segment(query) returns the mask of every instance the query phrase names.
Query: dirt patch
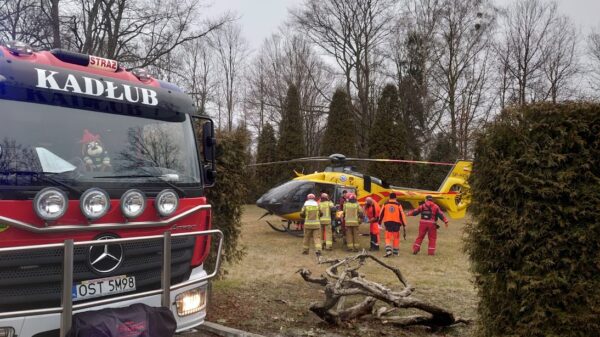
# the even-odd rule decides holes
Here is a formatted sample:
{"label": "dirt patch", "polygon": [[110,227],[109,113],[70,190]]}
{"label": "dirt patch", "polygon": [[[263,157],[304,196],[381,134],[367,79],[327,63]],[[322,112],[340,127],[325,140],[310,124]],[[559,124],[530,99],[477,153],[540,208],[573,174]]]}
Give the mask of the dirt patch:
{"label": "dirt patch", "polygon": [[[317,264],[314,255],[301,255],[301,240],[292,236],[272,231],[264,222],[255,220],[263,213],[253,205],[245,209],[242,240],[247,250],[247,255],[239,264],[227,266],[228,274],[225,279],[214,282],[209,305],[208,320],[239,329],[270,336],[473,336],[475,327],[459,326],[434,333],[418,327],[401,329],[373,322],[354,322],[350,327],[334,328],[321,321],[308,310],[310,303],[323,300],[321,287],[305,283],[295,271],[306,266],[315,274],[321,274],[326,267]],[[415,297],[426,299],[452,310],[456,315],[467,318],[476,318],[477,295],[471,283],[471,275],[468,270],[468,261],[462,250],[462,233],[463,221],[451,221],[449,230],[442,229],[438,234],[438,255],[432,257],[420,254],[415,256],[411,254],[410,247],[417,231],[417,219],[411,218],[407,234],[408,241],[402,241],[400,256],[393,259],[393,263],[400,267],[410,282],[416,286]],[[362,271],[372,280],[393,286],[395,281],[394,276],[376,267],[365,267]],[[329,256],[346,256],[339,243],[336,251],[325,253]],[[368,237],[362,237],[361,242],[366,247],[368,243]]]}

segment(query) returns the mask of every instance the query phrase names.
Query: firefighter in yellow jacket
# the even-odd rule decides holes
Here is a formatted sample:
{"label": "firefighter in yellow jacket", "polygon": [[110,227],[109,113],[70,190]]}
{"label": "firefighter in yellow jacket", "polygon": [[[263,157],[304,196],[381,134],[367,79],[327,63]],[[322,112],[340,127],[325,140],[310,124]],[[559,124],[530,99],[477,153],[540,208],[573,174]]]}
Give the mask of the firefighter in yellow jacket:
{"label": "firefighter in yellow jacket", "polygon": [[320,221],[321,213],[319,209],[319,205],[315,199],[315,195],[311,193],[307,195],[307,199],[302,208],[301,215],[304,219],[304,231],[303,250],[303,254],[308,254],[311,239],[313,239],[317,257],[321,255],[321,225]]}
{"label": "firefighter in yellow jacket", "polygon": [[348,193],[348,201],[344,203],[343,208],[344,216],[346,227],[346,236],[347,250],[350,251],[355,251],[355,252],[359,250],[359,245],[358,241],[359,237],[359,230],[358,232],[360,221],[364,216],[360,206],[357,202],[356,197],[353,193]]}
{"label": "firefighter in yellow jacket", "polygon": [[325,193],[322,193],[320,198],[319,209],[321,213],[320,221],[322,230],[322,238],[325,243],[325,250],[331,250],[333,242],[332,239],[332,216],[336,209],[333,203],[329,200],[329,196]]}

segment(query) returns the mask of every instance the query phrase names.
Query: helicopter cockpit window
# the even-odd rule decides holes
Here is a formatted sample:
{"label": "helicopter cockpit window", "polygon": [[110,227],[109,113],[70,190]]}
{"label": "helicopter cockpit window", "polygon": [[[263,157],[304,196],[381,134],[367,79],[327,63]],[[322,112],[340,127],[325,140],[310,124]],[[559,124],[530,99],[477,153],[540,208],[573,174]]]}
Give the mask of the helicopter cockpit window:
{"label": "helicopter cockpit window", "polygon": [[302,202],[306,200],[306,196],[310,193],[313,192],[314,184],[310,183],[299,186],[293,195],[292,198],[293,203],[294,202]]}
{"label": "helicopter cockpit window", "polygon": [[287,198],[291,193],[297,190],[299,186],[300,186],[306,183],[302,181],[291,180],[270,190],[264,196],[267,200],[271,199],[275,201],[280,201]]}

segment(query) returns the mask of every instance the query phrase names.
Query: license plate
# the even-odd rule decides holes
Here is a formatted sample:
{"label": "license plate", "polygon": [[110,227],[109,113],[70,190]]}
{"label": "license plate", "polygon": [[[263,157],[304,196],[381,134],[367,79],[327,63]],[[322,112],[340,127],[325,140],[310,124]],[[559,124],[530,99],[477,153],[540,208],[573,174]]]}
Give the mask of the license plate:
{"label": "license plate", "polygon": [[74,284],[72,288],[72,297],[73,301],[78,301],[93,298],[106,296],[133,291],[136,290],[135,276],[120,275],[122,276],[116,276],[99,279],[89,280]]}

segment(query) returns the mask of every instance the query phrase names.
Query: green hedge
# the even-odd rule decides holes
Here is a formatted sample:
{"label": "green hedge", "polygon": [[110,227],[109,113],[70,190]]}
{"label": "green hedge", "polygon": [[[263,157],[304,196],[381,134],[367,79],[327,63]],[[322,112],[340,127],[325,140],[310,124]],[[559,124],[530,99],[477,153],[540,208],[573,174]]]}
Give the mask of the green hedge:
{"label": "green hedge", "polygon": [[479,139],[475,150],[474,172],[472,178],[474,222],[468,225],[467,247],[480,296],[479,310],[482,336],[600,336],[600,105],[588,103],[565,103],[561,104],[537,104],[505,111],[485,132]]}
{"label": "green hedge", "polygon": [[[222,230],[224,237],[222,256],[222,261],[230,265],[239,262],[245,254],[244,246],[241,242],[241,218],[246,197],[248,193],[248,170],[247,165],[249,161],[248,148],[250,141],[250,136],[247,130],[241,127],[228,132],[222,131],[217,133],[217,176],[215,185],[206,191],[208,201],[212,206],[212,222],[213,228]],[[212,240],[211,252],[206,263],[205,268],[210,272],[214,270],[218,241]],[[226,266],[222,265],[219,276],[227,274]]]}

